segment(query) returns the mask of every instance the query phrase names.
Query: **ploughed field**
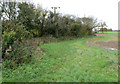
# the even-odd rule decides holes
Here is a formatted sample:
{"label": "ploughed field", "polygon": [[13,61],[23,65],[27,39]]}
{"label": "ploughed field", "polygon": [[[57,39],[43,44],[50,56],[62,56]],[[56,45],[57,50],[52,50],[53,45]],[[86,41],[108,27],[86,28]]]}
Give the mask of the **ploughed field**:
{"label": "ploughed field", "polygon": [[[114,48],[118,49],[117,44],[118,39],[117,38],[117,32],[116,34],[112,33],[113,34],[109,33],[110,34],[98,34],[97,36],[93,36],[82,38],[77,39],[73,40],[69,40],[60,42],[55,42],[43,44],[39,45],[41,46],[36,47],[36,51],[38,51],[34,53],[34,57],[37,58],[29,64],[23,64],[23,66],[18,67],[16,70],[4,69],[4,67],[2,73],[3,77],[2,81],[5,82],[50,82],[117,82],[118,80],[118,52],[119,51],[106,49],[107,48]],[[45,50],[42,53],[41,48]]]}

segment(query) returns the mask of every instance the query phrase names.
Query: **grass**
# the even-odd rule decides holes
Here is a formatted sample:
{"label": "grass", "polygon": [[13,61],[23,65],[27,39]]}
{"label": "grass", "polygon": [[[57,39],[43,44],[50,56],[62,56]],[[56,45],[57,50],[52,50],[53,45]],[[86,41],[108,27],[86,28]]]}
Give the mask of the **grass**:
{"label": "grass", "polygon": [[98,33],[101,33],[99,34],[104,33],[109,33],[107,34],[112,33],[120,33],[119,31],[113,31],[103,32],[99,31]]}
{"label": "grass", "polygon": [[[39,48],[44,48],[45,52],[44,51],[43,55],[39,54],[42,52],[35,53],[34,56],[36,58],[40,58],[33,61],[29,64],[24,64],[24,65],[19,67],[15,70],[11,71],[13,70],[3,68],[3,82],[45,82],[117,82],[118,80],[118,69],[117,65],[118,61],[118,51],[106,50],[102,48],[98,48],[86,45],[85,42],[94,38],[96,38],[94,37],[87,37],[85,38],[71,40],[60,42],[55,42],[51,43],[43,44],[37,47],[37,50],[41,49]],[[100,37],[100,36],[95,37],[98,38]],[[41,58],[42,55],[43,58]]]}
{"label": "grass", "polygon": [[2,73],[1,68],[2,64],[0,62],[0,84],[2,83]]}
{"label": "grass", "polygon": [[97,41],[109,42],[110,41],[118,41],[119,39],[118,38],[118,34],[116,33],[106,33],[105,38],[98,39]]}

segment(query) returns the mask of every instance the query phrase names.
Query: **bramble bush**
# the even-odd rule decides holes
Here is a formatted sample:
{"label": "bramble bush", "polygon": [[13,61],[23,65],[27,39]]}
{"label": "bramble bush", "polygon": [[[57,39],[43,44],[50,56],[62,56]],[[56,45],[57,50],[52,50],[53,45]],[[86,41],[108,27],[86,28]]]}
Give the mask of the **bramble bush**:
{"label": "bramble bush", "polygon": [[26,37],[30,36],[28,31],[26,30],[25,30],[24,26],[21,25],[17,23],[10,21],[5,21],[4,23],[3,21],[3,25],[2,38],[2,51],[4,54],[7,48],[8,50],[9,46],[11,46],[14,42],[14,41],[18,40],[21,41],[21,40],[26,38]]}
{"label": "bramble bush", "polygon": [[15,36],[16,32],[12,31],[8,32],[4,31],[2,37],[2,52],[5,53],[6,49],[11,45],[12,45],[15,39]]}
{"label": "bramble bush", "polygon": [[31,61],[32,57],[32,47],[25,41],[23,42],[15,41],[13,45],[12,43],[12,51],[8,53],[10,54],[6,54],[5,52],[5,58],[3,60],[6,62],[4,63],[5,67],[4,65],[5,68],[16,69],[20,64],[25,63],[29,63]]}
{"label": "bramble bush", "polygon": [[[32,54],[31,50],[30,45],[28,45],[26,41],[24,40],[26,40],[31,36],[27,30],[26,30],[22,24],[21,26],[18,22],[17,24],[9,21],[4,22],[7,24],[3,24],[3,29],[2,33],[3,31],[2,35],[3,33],[2,38],[2,56],[5,63],[4,63],[6,68],[14,68],[20,64],[27,62],[29,62],[31,59]],[[6,52],[9,48],[10,45],[11,47],[11,51],[7,53]]]}

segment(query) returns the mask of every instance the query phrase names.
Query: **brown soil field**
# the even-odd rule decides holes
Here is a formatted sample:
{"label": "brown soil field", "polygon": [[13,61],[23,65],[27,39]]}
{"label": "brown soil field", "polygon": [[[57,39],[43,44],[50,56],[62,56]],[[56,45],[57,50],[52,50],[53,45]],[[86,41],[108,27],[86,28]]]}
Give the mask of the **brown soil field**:
{"label": "brown soil field", "polygon": [[[103,48],[115,48],[115,49],[118,49],[119,47],[120,42],[118,42],[118,34],[96,34],[96,35],[105,36],[100,38],[95,38],[95,39],[86,42],[87,45],[94,46],[99,48],[99,47],[103,47]],[[109,39],[109,40],[105,38],[111,37],[111,38],[113,37],[113,38],[115,38],[115,39]],[[117,40],[116,40],[117,39]]]}

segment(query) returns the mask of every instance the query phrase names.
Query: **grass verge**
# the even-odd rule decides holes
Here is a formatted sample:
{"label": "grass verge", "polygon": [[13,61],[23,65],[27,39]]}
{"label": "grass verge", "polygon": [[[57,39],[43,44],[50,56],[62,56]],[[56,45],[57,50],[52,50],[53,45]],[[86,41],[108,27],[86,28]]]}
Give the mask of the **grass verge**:
{"label": "grass verge", "polygon": [[[37,46],[38,53],[36,53],[35,52],[34,57],[38,57],[38,58],[38,59],[33,61],[29,64],[24,64],[24,65],[17,68],[16,70],[12,71],[9,69],[3,69],[3,82],[45,82],[117,82],[118,80],[118,66],[117,68],[118,60],[118,52],[116,51],[107,50],[100,48],[92,47],[85,44],[85,42],[94,38],[95,38],[95,37],[88,37],[79,39],[64,41],[62,42],[42,44],[38,47]],[[45,52],[42,55],[42,58],[39,58],[41,56],[39,49],[40,49],[43,48]],[[99,38],[99,36],[97,36],[96,38]]]}

